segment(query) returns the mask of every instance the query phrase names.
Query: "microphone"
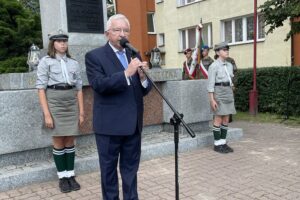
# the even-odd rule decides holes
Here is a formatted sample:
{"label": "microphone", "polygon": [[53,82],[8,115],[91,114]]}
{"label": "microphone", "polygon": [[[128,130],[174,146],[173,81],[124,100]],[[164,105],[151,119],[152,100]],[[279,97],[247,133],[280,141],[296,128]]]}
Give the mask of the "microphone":
{"label": "microphone", "polygon": [[124,37],[122,37],[120,41],[120,45],[124,48],[127,48],[131,50],[134,54],[138,54],[139,52],[139,50],[138,50],[130,44],[128,40]]}

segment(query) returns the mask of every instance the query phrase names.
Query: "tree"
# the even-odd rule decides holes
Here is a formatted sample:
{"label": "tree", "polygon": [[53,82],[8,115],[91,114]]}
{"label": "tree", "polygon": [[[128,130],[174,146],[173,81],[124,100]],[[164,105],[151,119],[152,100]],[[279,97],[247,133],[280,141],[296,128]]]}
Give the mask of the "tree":
{"label": "tree", "polygon": [[267,33],[271,33],[277,28],[283,26],[283,22],[287,19],[290,20],[291,28],[291,29],[287,34],[285,41],[289,40],[291,36],[295,34],[300,33],[300,0],[267,0],[265,3],[260,6],[259,7],[260,11],[264,14],[264,20],[265,24],[269,26]]}
{"label": "tree", "polygon": [[39,13],[35,12],[31,9],[29,9],[21,2],[17,0],[0,0],[0,62],[0,73],[21,72],[28,71],[28,67],[26,63],[26,59],[28,51],[33,42],[34,43],[41,47],[42,41],[41,25]]}
{"label": "tree", "polygon": [[39,1],[37,0],[19,0],[24,6],[25,7],[36,13],[39,13],[40,11],[39,5]]}

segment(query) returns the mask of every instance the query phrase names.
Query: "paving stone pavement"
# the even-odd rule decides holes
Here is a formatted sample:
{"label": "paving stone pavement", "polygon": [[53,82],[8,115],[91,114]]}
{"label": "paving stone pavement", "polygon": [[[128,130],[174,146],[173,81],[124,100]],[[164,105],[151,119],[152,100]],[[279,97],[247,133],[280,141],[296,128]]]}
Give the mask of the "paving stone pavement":
{"label": "paving stone pavement", "polygon": [[[179,154],[179,185],[180,199],[189,200],[220,200],[218,199],[230,200],[300,200],[300,127],[289,127],[279,124],[265,124],[236,121],[229,126],[234,127],[243,128],[244,134],[242,140],[230,143],[236,152],[224,155],[214,152],[211,147],[207,147],[192,151]],[[53,200],[57,199],[62,200],[71,200],[76,199],[85,200],[102,199],[100,187],[99,172],[94,172],[88,174],[80,175],[76,178],[82,184],[82,189],[74,192],[63,194],[58,190],[56,181],[53,181],[30,185],[0,193],[0,200],[8,199],[17,200],[23,199],[38,200],[42,199]],[[167,156],[160,158],[141,162],[138,178],[139,194],[141,200],[175,200],[174,171],[174,156]]]}

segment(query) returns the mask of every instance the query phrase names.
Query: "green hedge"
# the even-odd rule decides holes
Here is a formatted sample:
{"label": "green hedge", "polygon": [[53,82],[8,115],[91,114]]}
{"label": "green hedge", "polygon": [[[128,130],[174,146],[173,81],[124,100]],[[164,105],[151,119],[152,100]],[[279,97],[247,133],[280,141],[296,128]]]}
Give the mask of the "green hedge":
{"label": "green hedge", "polygon": [[[257,69],[257,79],[258,101],[258,112],[265,112],[274,113],[282,115],[287,114],[287,109],[289,115],[300,116],[300,67],[269,67],[265,68],[261,68]],[[240,69],[236,75],[236,79],[235,83],[236,87],[235,96],[235,102],[237,110],[244,111],[249,111],[249,92],[252,88],[253,74],[253,69]]]}
{"label": "green hedge", "polygon": [[27,59],[27,57],[23,56],[19,57],[16,57],[8,59],[4,61],[0,61],[0,74],[3,73],[13,73],[28,72],[29,69],[27,63],[26,65]]}

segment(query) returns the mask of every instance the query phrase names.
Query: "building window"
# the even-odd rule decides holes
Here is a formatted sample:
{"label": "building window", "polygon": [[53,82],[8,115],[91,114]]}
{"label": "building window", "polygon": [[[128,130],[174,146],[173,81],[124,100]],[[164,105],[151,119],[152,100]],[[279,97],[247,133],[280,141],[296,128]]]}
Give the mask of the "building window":
{"label": "building window", "polygon": [[254,25],[253,16],[249,16],[251,17],[247,17],[246,20],[247,24],[246,22],[247,34],[247,40],[253,40],[254,38]]}
{"label": "building window", "polygon": [[[233,19],[223,21],[222,24],[222,37],[223,41],[234,44],[237,43],[249,42],[253,41],[254,37],[254,23],[253,16],[248,16],[244,17],[241,17]],[[263,15],[258,15],[257,35],[257,39],[264,39],[265,37],[264,26],[264,22]]]}
{"label": "building window", "polygon": [[155,33],[154,20],[154,13],[147,13],[147,21],[148,29],[148,33]]}
{"label": "building window", "polygon": [[244,41],[243,40],[243,20],[241,19],[236,19],[235,22],[235,32],[234,30],[235,36],[235,41],[238,42]]}
{"label": "building window", "polygon": [[263,15],[259,15],[258,20],[258,39],[261,39],[265,38],[265,34],[264,27],[265,26],[264,21],[265,20]]}
{"label": "building window", "polygon": [[[179,31],[180,35],[180,51],[183,51],[188,48],[194,48],[196,45],[196,31],[198,31],[196,27],[196,26],[191,28],[185,29],[183,29]],[[209,46],[210,48],[213,44],[212,43],[212,27],[211,23],[209,23],[203,25],[202,34],[202,39],[204,44]]]}
{"label": "building window", "polygon": [[205,24],[203,25],[202,34],[202,39],[204,44],[210,47],[212,47],[213,43],[212,45],[212,24],[210,23]]}
{"label": "building window", "polygon": [[188,5],[189,4],[200,1],[201,0],[177,0],[177,5],[180,6]]}
{"label": "building window", "polygon": [[158,33],[158,38],[157,43],[159,47],[161,47],[165,45],[165,38],[164,33],[160,33],[159,35]]}
{"label": "building window", "polygon": [[224,24],[225,40],[226,41],[230,43],[232,42],[232,21],[225,21]]}

